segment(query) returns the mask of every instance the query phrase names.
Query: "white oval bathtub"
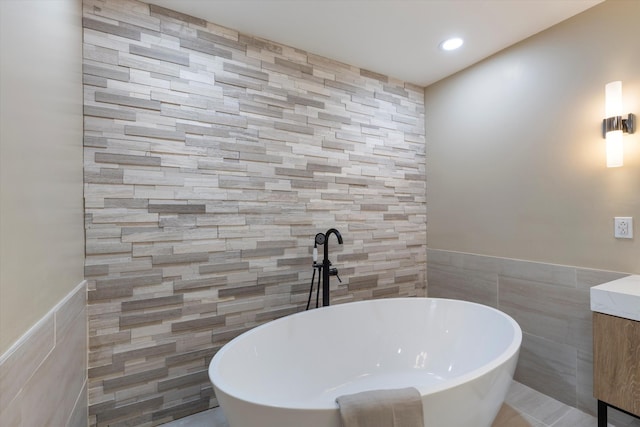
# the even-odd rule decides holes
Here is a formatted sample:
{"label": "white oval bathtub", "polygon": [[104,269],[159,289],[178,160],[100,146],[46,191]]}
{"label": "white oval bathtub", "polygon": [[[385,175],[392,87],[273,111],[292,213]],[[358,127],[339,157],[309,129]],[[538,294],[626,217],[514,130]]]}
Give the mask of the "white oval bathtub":
{"label": "white oval bathtub", "polygon": [[490,307],[463,301],[427,298],[397,298],[341,304],[292,315],[255,328],[234,339],[217,352],[209,367],[209,376],[222,409],[232,427],[297,427],[302,426],[325,427],[340,427],[336,396],[372,389],[388,389],[412,386],[418,389],[422,397],[425,426],[448,427],[489,427],[498,413],[512,380],[522,338],[521,329],[511,317]]}

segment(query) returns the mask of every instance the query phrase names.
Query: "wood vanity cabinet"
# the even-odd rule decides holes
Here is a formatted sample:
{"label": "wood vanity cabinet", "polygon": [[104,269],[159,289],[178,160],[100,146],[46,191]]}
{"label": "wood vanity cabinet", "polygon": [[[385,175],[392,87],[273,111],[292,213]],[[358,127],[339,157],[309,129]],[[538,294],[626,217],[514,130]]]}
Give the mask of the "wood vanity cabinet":
{"label": "wood vanity cabinet", "polygon": [[606,426],[607,413],[607,406],[613,406],[635,416],[640,417],[640,322],[593,311],[594,374],[594,396],[598,401],[598,426]]}

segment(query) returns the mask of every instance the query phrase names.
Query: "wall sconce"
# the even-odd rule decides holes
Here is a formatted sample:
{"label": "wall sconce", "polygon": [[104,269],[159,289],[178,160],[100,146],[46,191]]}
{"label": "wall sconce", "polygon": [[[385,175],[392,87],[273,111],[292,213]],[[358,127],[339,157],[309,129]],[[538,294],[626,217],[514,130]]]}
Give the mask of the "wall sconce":
{"label": "wall sconce", "polygon": [[602,129],[603,136],[606,140],[607,167],[618,167],[623,165],[623,133],[634,133],[635,129],[635,115],[629,113],[626,119],[622,118],[622,81],[616,81],[605,84],[605,114],[606,118],[603,120]]}

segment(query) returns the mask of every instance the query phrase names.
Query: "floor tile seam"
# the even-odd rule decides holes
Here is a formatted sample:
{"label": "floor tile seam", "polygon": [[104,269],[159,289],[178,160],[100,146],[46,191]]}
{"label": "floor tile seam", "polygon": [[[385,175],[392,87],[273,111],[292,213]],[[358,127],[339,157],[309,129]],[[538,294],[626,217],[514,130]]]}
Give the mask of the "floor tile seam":
{"label": "floor tile seam", "polygon": [[559,418],[548,427],[550,427],[557,426],[564,418],[568,416],[571,411],[570,409],[566,412]]}
{"label": "floor tile seam", "polygon": [[552,425],[548,424],[542,420],[539,419],[531,414],[523,412],[522,413],[527,416],[526,417],[531,419],[535,421],[541,425],[545,427],[552,427]]}
{"label": "floor tile seam", "polygon": [[526,419],[528,418],[545,427],[550,427],[552,426],[548,424],[542,420],[539,419],[522,408],[517,406],[513,406],[513,404],[511,403],[506,403],[506,401],[504,402],[508,405],[520,415],[524,418]]}
{"label": "floor tile seam", "polygon": [[[562,414],[558,416],[558,418],[552,421],[547,422],[541,421],[540,422],[548,427],[552,427],[554,425],[563,418],[567,416],[574,409],[583,412],[575,407],[565,403],[553,397],[543,393],[535,389],[529,387],[525,385],[529,389],[528,391],[529,395],[533,394],[537,398],[541,399],[543,405],[558,405],[558,411],[562,410]],[[524,412],[528,415],[537,420],[537,418],[531,414]]]}
{"label": "floor tile seam", "polygon": [[[568,411],[564,414],[552,424],[549,427],[559,426],[561,421],[570,415],[573,411],[574,410],[581,414],[594,418],[597,420],[597,417],[593,417],[592,415],[580,410],[580,409],[573,407],[569,407]],[[607,425],[612,427],[616,427],[615,426],[609,423]]]}
{"label": "floor tile seam", "polygon": [[[562,419],[568,415],[571,411],[572,407],[569,406],[546,395],[541,395],[547,398],[554,402],[561,404],[564,411],[559,417],[550,423],[544,421],[544,420],[540,419],[533,414],[528,412],[524,408],[513,406],[511,403],[510,406],[521,414],[526,416],[531,419],[539,423],[545,427],[552,427],[558,423]],[[549,403],[548,401],[544,403]],[[533,390],[534,392],[538,391]]]}

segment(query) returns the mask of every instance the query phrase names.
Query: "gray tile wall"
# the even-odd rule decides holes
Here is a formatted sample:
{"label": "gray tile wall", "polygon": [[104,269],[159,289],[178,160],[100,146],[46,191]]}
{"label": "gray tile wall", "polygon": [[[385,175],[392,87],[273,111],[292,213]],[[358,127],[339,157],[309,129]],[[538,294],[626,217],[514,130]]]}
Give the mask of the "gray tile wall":
{"label": "gray tile wall", "polygon": [[130,0],[84,0],[85,197],[86,239],[86,273],[89,289],[89,412],[91,425],[153,425],[217,405],[205,371],[212,356],[226,341],[261,323],[304,309],[311,277],[311,251],[314,234],[335,226],[343,233],[344,246],[331,241],[331,257],[344,283],[332,282],[333,304],[370,298],[424,295],[426,279],[426,240],[424,90],[392,78],[253,37],[165,9]]}
{"label": "gray tile wall", "polygon": [[87,414],[87,288],[84,282],[79,285],[33,327],[6,353],[0,357],[0,425],[13,427],[52,426],[85,427],[88,421]]}
{"label": "gray tile wall", "polygon": [[592,396],[593,392],[592,331],[589,289],[593,286],[625,276],[621,273],[595,270],[432,249],[428,249],[428,293],[430,297],[455,298],[481,303],[500,309],[514,318],[523,330],[523,341],[519,361],[515,375],[516,380],[558,400],[592,414],[596,414],[596,401]]}

